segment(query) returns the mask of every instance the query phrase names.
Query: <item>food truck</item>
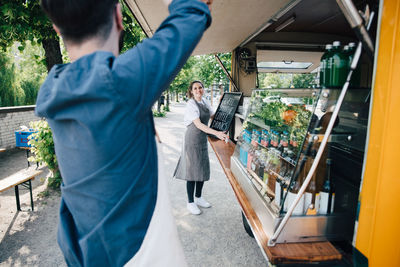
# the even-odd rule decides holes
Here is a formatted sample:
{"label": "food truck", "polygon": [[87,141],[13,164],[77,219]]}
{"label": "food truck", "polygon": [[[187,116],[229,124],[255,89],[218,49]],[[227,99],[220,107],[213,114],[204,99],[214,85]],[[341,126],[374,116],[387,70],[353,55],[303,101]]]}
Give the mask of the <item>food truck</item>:
{"label": "food truck", "polygon": [[[231,72],[225,70],[230,82],[231,100],[239,95],[239,107],[228,117],[230,139],[228,143],[209,138],[211,144],[241,207],[244,227],[248,234],[254,237],[269,265],[293,265],[308,264],[330,266],[400,266],[400,252],[398,242],[400,235],[400,193],[400,165],[398,156],[400,132],[397,114],[400,114],[400,1],[356,0],[213,0],[213,22],[195,50],[193,54],[232,53]],[[162,0],[124,0],[149,38],[167,15],[167,8]],[[261,88],[259,80],[261,73],[314,74],[315,79],[301,88]],[[225,95],[218,107],[223,109]]]}

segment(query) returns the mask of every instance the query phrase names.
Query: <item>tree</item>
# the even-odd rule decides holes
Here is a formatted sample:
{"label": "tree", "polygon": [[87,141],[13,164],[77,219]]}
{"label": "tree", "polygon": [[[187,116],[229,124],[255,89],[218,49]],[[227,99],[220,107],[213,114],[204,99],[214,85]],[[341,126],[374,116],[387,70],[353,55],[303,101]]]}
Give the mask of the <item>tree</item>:
{"label": "tree", "polygon": [[[47,17],[41,8],[38,0],[3,0],[0,9],[0,15],[2,15],[0,22],[0,46],[4,51],[18,40],[20,51],[25,50],[25,41],[28,40],[33,44],[38,43],[43,46],[45,53],[44,63],[49,71],[53,65],[62,63],[62,56],[60,46],[60,40],[55,31],[53,30],[51,21]],[[123,8],[125,31],[125,38],[124,49],[130,48],[143,39],[144,35],[139,27],[134,21],[134,19],[125,4],[121,1]]]}
{"label": "tree", "polygon": [[262,87],[269,88],[289,88],[290,86],[291,80],[290,75],[286,74],[269,73],[265,73],[264,77]]}
{"label": "tree", "polygon": [[[203,55],[198,57],[197,55],[198,63],[195,67],[195,72],[197,73],[198,79],[202,81],[205,87],[210,87],[215,82],[220,83],[218,82],[226,81],[227,79],[226,75],[217,61],[214,55]],[[231,71],[231,53],[226,53],[224,54],[217,54],[220,58],[222,62],[229,72]]]}
{"label": "tree", "polygon": [[26,40],[30,40],[33,44],[37,42],[43,46],[45,53],[45,59],[44,59],[47,69],[50,70],[53,65],[62,63],[62,58],[60,48],[59,39],[52,27],[51,23],[42,10],[38,0],[2,0],[2,4],[0,8],[0,12],[3,18],[0,22],[0,46],[5,50],[15,42],[18,41],[20,51],[24,50]]}
{"label": "tree", "polygon": [[171,91],[175,92],[176,97],[176,101],[178,101],[178,94],[181,93],[185,94],[187,90],[189,85],[195,78],[194,66],[196,65],[197,61],[198,60],[194,57],[190,57],[176,77],[173,81],[170,86]]}
{"label": "tree", "polygon": [[15,67],[5,53],[1,52],[0,53],[0,106],[13,106],[15,102],[16,95],[14,87],[15,81],[16,80],[15,73]]}
{"label": "tree", "polygon": [[125,34],[124,35],[124,43],[121,52],[124,52],[129,49],[133,47],[140,42],[146,37],[143,31],[139,25],[136,21],[129,9],[126,5],[124,1],[120,1],[120,2],[122,6],[123,20],[124,30]]}
{"label": "tree", "polygon": [[309,88],[316,84],[315,80],[316,78],[316,74],[310,73],[306,73],[308,74],[293,74],[292,85],[293,83],[294,88]]}

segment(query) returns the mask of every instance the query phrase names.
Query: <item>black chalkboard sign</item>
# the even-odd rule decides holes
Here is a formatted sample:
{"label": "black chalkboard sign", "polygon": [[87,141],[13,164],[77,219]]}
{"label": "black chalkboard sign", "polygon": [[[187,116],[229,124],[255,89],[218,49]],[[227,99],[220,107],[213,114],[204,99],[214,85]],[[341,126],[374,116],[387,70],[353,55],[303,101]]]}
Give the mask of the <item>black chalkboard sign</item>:
{"label": "black chalkboard sign", "polygon": [[228,131],[240,101],[242,94],[241,92],[225,92],[220,102],[210,126],[210,128],[214,129],[218,131],[222,131],[226,132]]}

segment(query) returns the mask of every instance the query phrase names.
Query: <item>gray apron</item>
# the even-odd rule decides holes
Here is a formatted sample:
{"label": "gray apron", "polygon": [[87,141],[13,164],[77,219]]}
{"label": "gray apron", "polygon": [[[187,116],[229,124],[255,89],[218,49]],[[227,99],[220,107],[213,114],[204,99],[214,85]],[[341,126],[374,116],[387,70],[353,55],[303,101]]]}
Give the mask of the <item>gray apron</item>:
{"label": "gray apron", "polygon": [[[193,122],[187,127],[184,139],[184,143],[182,153],[175,170],[174,175],[175,178],[181,179],[189,181],[208,181],[210,177],[210,166],[208,153],[207,134],[197,128]],[[203,124],[207,125],[210,118],[210,112],[206,105],[195,101],[195,102],[199,109],[200,115],[200,120]]]}

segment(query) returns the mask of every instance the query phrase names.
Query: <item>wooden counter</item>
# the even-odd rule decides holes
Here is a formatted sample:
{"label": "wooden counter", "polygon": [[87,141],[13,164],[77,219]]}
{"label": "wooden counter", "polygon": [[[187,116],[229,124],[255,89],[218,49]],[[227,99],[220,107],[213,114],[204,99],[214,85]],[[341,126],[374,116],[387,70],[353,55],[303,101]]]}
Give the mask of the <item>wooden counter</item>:
{"label": "wooden counter", "polygon": [[209,137],[209,141],[218,158],[223,169],[241,206],[244,213],[250,224],[256,239],[261,246],[269,261],[273,264],[300,263],[304,263],[341,260],[342,256],[338,250],[329,242],[288,243],[282,244],[277,244],[273,247],[267,247],[268,238],[263,230],[261,223],[258,217],[236,179],[230,169],[230,158],[233,154],[235,149],[235,144],[230,141],[228,143]]}

